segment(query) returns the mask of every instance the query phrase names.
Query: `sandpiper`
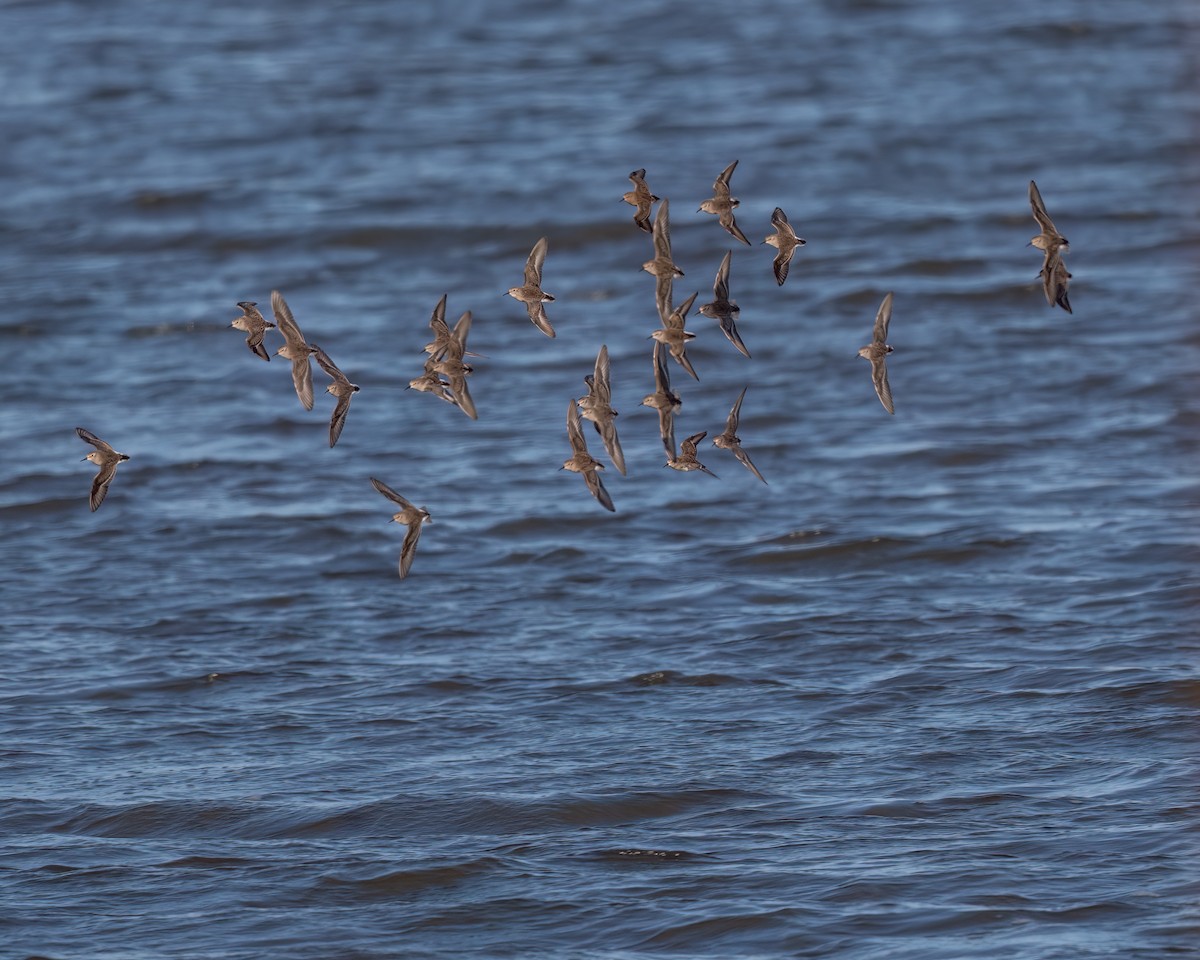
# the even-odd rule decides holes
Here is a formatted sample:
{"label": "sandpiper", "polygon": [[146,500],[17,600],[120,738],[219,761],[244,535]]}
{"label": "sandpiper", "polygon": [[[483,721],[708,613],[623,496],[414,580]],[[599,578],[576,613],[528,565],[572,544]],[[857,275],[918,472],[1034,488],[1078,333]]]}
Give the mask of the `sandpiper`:
{"label": "sandpiper", "polygon": [[425,507],[417,507],[381,481],[373,477],[369,480],[377,491],[395,503],[401,506],[401,510],[393,515],[392,522],[404,523],[408,528],[403,542],[399,559],[399,577],[402,579],[406,577],[411,567],[421,532],[422,525],[426,522],[431,522],[430,514]]}
{"label": "sandpiper", "polygon": [[654,345],[653,356],[655,380],[655,393],[648,395],[641,401],[642,405],[654,408],[658,411],[661,438],[668,457],[675,457],[675,444],[673,420],[675,414],[681,407],[681,399],[671,390],[669,374],[666,362],[667,351],[663,342],[657,340]]}
{"label": "sandpiper", "polygon": [[607,510],[615,512],[613,501],[604,487],[598,472],[603,469],[603,465],[589,454],[583,432],[576,400],[572,399],[568,403],[567,422],[568,437],[572,450],[572,456],[563,463],[562,469],[582,474],[589,490],[598,502]]}
{"label": "sandpiper", "polygon": [[453,338],[461,344],[463,355],[476,357],[481,356],[466,350],[466,340],[470,330],[472,315],[470,311],[463,312],[452,331],[445,322],[445,315],[447,296],[443,295],[434,310],[429,324],[434,333],[434,340],[425,345],[424,351],[439,361]]}
{"label": "sandpiper", "polygon": [[552,338],[556,335],[542,304],[546,302],[553,302],[555,298],[541,289],[542,270],[548,247],[547,237],[542,237],[536,243],[528,256],[524,270],[524,282],[522,286],[508,289],[507,295],[525,303],[530,320],[547,336]]}
{"label": "sandpiper", "polygon": [[1060,306],[1069,313],[1073,313],[1067,295],[1071,274],[1067,271],[1061,255],[1069,251],[1069,241],[1060,234],[1046,211],[1045,206],[1035,181],[1031,180],[1029,187],[1029,199],[1033,215],[1041,231],[1030,240],[1029,244],[1043,251],[1044,256],[1042,269],[1039,274],[1047,301],[1052,306]]}
{"label": "sandpiper", "polygon": [[729,277],[731,257],[731,251],[727,251],[717,272],[714,285],[714,301],[700,307],[698,312],[707,317],[718,320],[721,329],[725,336],[745,357],[750,358],[750,354],[743,342],[736,328],[736,320],[740,311],[737,303],[729,299]]}
{"label": "sandpiper", "polygon": [[128,455],[115,451],[112,446],[81,427],[76,427],[78,437],[97,448],[81,460],[96,464],[99,469],[92,482],[89,501],[91,511],[96,511],[104,500],[119,463],[131,459]]}
{"label": "sandpiper", "polygon": [[731,197],[729,181],[738,163],[736,159],[716,179],[713,186],[714,196],[701,204],[697,211],[717,215],[721,226],[734,237],[745,244],[751,244],[737,225],[732,211],[741,203],[737,198]]}
{"label": "sandpiper", "polygon": [[410,380],[407,389],[414,389],[420,392],[428,392],[452,404],[457,406],[458,402],[451,391],[449,383],[441,378],[437,370],[438,362],[431,356],[425,360],[424,373],[421,377]]}
{"label": "sandpiper", "polygon": [[777,229],[775,233],[766,237],[763,242],[777,248],[778,252],[774,260],[773,267],[777,284],[781,286],[787,278],[790,265],[796,247],[805,245],[806,241],[797,236],[782,208],[776,207],[771,218],[771,223]]}
{"label": "sandpiper", "polygon": [[601,437],[612,463],[623,476],[627,474],[623,453],[614,422],[619,413],[611,405],[611,381],[610,360],[606,345],[602,345],[595,360],[594,374],[584,377],[588,388],[588,395],[578,400],[578,406],[582,417],[592,421]]}
{"label": "sandpiper", "polygon": [[858,356],[868,359],[871,365],[872,377],[875,390],[885,410],[890,414],[894,414],[894,405],[886,368],[886,356],[894,351],[886,342],[892,310],[893,293],[889,292],[885,297],[878,311],[873,330],[872,343],[858,350]]}
{"label": "sandpiper", "polygon": [[329,444],[331,448],[336,444],[343,428],[353,394],[360,390],[359,386],[350,382],[347,378],[320,347],[313,344],[311,349],[319,365],[332,380],[325,390],[336,398],[335,407],[330,421]]}
{"label": "sandpiper", "polygon": [[276,354],[291,361],[293,381],[297,395],[306,410],[311,410],[314,404],[310,356],[313,351],[305,339],[282,295],[277,291],[272,291],[272,307],[278,329],[285,339],[285,344],[276,350]]}
{"label": "sandpiper", "polygon": [[477,410],[468,388],[466,378],[473,371],[473,367],[463,361],[461,353],[448,353],[434,367],[435,371],[445,376],[447,380],[447,389],[460,409],[471,419],[477,420]]}
{"label": "sandpiper", "polygon": [[714,473],[698,461],[696,457],[697,444],[705,438],[707,431],[703,431],[687,438],[682,442],[679,455],[675,456],[673,450],[665,465],[679,471],[685,472],[699,470],[716,477]]}
{"label": "sandpiper", "polygon": [[722,434],[713,438],[713,445],[719,448],[730,450],[738,460],[752,472],[757,478],[766,483],[765,479],[742,448],[740,439],[737,435],[740,416],[740,410],[747,388],[744,387],[734,404],[728,417],[725,430]]}
{"label": "sandpiper", "polygon": [[685,276],[683,272],[672,260],[669,218],[669,200],[665,199],[660,204],[653,225],[653,238],[654,258],[643,263],[643,270],[656,277],[656,301],[660,313],[664,313],[664,302],[667,306],[665,311],[669,314],[672,292],[673,278]]}
{"label": "sandpiper", "polygon": [[[694,338],[695,334],[684,329],[684,320],[697,296],[695,292],[678,308],[672,310],[669,298],[665,304],[660,304],[660,316],[663,326],[652,333],[652,338],[668,347],[671,356],[695,379],[699,379],[686,354],[686,342]],[[669,312],[661,313],[664,309]]]}
{"label": "sandpiper", "polygon": [[645,168],[630,172],[628,179],[634,184],[634,189],[624,193],[621,199],[636,208],[633,221],[641,230],[648,233],[653,231],[650,219],[651,205],[661,199],[651,193],[645,181]]}
{"label": "sandpiper", "polygon": [[261,312],[257,310],[257,303],[253,301],[241,301],[236,304],[243,310],[242,315],[233,319],[230,326],[247,333],[246,343],[250,351],[267,362],[271,357],[263,345],[264,334],[268,328],[275,328],[275,324],[265,320]]}

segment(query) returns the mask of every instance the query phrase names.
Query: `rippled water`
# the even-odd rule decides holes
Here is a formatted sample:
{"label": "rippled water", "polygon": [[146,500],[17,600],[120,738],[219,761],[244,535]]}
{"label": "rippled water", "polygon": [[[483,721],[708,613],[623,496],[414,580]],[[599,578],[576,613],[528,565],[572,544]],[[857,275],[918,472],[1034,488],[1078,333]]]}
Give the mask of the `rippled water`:
{"label": "rippled water", "polygon": [[[1045,958],[1187,956],[1196,944],[1196,595],[1200,341],[1193,302],[1200,249],[1194,8],[1185,2],[668,4],[541,3],[172,4],[0,4],[0,344],[4,357],[0,526],[4,537],[0,929],[14,956],[120,958],[648,957]],[[637,404],[652,388],[653,281],[638,268],[650,249],[619,197],[634,167],[671,203],[678,298],[708,291],[729,246],[747,361],[702,316],[689,320],[699,384],[672,368],[683,403],[676,434],[717,433],[743,385],[742,438],[769,486],[705,441],[699,455],[720,478],[664,470],[655,413]],[[303,411],[281,358],[262,364],[228,326],[240,299],[268,300],[282,289],[303,329],[361,386],[337,448],[326,446],[330,397]],[[617,514],[606,514],[568,472],[564,413],[603,342],[609,347],[629,478],[606,471]],[[472,309],[477,421],[404,386],[420,369],[430,311],[446,292],[451,320]],[[1033,177],[1071,247],[1073,316],[1045,305],[1025,191]],[[886,290],[896,291],[890,366],[897,415],[882,411],[858,350]],[[556,340],[541,336],[505,291],[542,234]],[[395,577],[402,533],[367,477],[378,476],[432,512],[409,579]],[[129,453],[100,512],[90,514],[79,424]],[[778,204],[808,240],[780,288],[760,241]],[[731,160],[746,249],[694,209]]]}

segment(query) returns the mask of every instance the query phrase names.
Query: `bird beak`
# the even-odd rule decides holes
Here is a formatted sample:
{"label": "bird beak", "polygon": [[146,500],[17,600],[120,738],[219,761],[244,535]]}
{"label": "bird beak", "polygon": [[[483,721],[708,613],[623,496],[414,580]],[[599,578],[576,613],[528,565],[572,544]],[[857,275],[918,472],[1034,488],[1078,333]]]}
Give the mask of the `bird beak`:
{"label": "bird beak", "polygon": [[82,457],[80,462],[84,462],[88,460],[89,459],[85,456],[83,459]]}

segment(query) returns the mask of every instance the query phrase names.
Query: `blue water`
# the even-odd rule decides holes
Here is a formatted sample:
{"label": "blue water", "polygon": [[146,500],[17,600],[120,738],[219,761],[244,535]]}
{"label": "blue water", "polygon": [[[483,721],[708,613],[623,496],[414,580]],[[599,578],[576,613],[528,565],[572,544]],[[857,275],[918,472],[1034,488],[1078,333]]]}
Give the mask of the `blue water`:
{"label": "blue water", "polygon": [[[0,651],[0,938],[13,958],[833,957],[860,960],[1193,957],[1197,940],[1197,536],[1200,343],[1194,307],[1200,237],[1196,10],[1188,3],[641,3],[309,4],[0,3],[0,437]],[[720,433],[732,401],[748,386],[739,433],[768,486],[704,439],[698,455],[719,477],[663,470],[648,335],[657,326],[647,240],[618,199],[641,166],[654,193],[671,199],[677,297],[705,302],[726,249],[749,361],[706,318],[688,318],[698,383],[671,366],[683,404],[675,434]],[[339,445],[328,448],[329,396],[302,410],[282,359],[257,360],[229,324],[245,298],[266,306],[282,290],[303,329],[359,386]],[[606,343],[629,477],[604,472],[617,512],[607,514],[570,472],[564,414]],[[445,293],[451,322],[470,308],[477,421],[405,385],[420,373],[431,311]],[[1033,178],[1070,246],[1072,315],[1045,304],[1026,193]],[[541,235],[555,340],[544,338],[506,291]],[[881,408],[858,350],[890,289],[894,418]],[[367,477],[377,476],[431,512],[409,578],[395,576],[402,534]],[[94,515],[81,425],[130,455]],[[731,160],[744,248],[696,208]],[[807,240],[779,288],[763,238],[778,204]]]}

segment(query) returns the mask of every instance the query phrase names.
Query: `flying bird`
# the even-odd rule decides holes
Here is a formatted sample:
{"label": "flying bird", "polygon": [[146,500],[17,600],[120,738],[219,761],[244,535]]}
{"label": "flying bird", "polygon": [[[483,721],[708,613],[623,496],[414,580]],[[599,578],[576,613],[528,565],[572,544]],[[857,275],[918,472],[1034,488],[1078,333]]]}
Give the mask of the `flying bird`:
{"label": "flying bird", "polygon": [[411,567],[423,524],[431,521],[430,515],[425,507],[417,507],[381,481],[372,477],[370,481],[376,490],[390,500],[399,505],[402,509],[393,515],[392,522],[398,522],[407,525],[407,531],[401,549],[399,560],[399,577],[402,579],[406,577]]}
{"label": "flying bird", "polygon": [[699,470],[715,477],[714,473],[698,461],[696,454],[697,444],[707,436],[707,431],[703,431],[687,438],[682,442],[679,456],[675,456],[673,451],[666,463],[668,467],[683,472]]}
{"label": "flying bird", "polygon": [[660,314],[664,312],[664,303],[669,313],[674,278],[684,276],[683,272],[672,260],[669,217],[669,200],[664,199],[660,204],[652,226],[654,257],[643,264],[642,268],[656,278],[656,301]]}
{"label": "flying bird", "polygon": [[634,189],[624,193],[621,199],[636,208],[633,221],[643,232],[652,233],[653,229],[650,219],[651,205],[661,199],[651,193],[645,181],[645,168],[630,172],[628,179],[634,184]]}
{"label": "flying bird", "polygon": [[728,417],[725,430],[722,434],[713,438],[713,445],[719,448],[730,450],[738,460],[759,479],[763,482],[767,482],[741,446],[741,441],[737,434],[739,424],[741,407],[747,388],[743,388],[732,408]]}
{"label": "flying bird", "polygon": [[582,474],[590,492],[603,507],[611,512],[615,512],[615,507],[609,494],[603,485],[599,473],[603,468],[603,464],[593,458],[588,452],[577,407],[577,401],[573,399],[568,403],[567,422],[568,439],[572,450],[572,456],[563,463],[562,469]]}
{"label": "flying bird", "polygon": [[739,161],[735,160],[716,179],[713,186],[714,196],[701,204],[697,211],[717,215],[721,226],[729,233],[744,244],[750,245],[749,241],[737,225],[733,211],[740,203],[739,199],[731,197],[729,181]]}
{"label": "flying bird", "polygon": [[524,270],[524,282],[522,286],[510,288],[506,294],[517,300],[525,303],[530,320],[548,337],[554,338],[556,334],[542,305],[545,302],[553,302],[555,298],[541,289],[542,271],[548,247],[547,237],[542,237],[536,243],[528,256]]}
{"label": "flying bird", "polygon": [[872,378],[875,390],[885,410],[890,414],[894,414],[894,405],[886,368],[886,357],[893,352],[893,348],[886,343],[892,310],[893,293],[889,292],[885,297],[878,311],[873,330],[872,343],[858,350],[858,355],[868,360],[871,365]]}
{"label": "flying bird", "polygon": [[276,350],[276,354],[291,361],[293,382],[298,397],[306,410],[312,410],[314,404],[310,356],[313,351],[311,346],[307,343],[282,295],[277,291],[272,291],[272,307],[278,329],[285,339],[285,344]]}
{"label": "flying bird", "polygon": [[684,329],[684,319],[697,296],[695,292],[678,308],[672,309],[669,298],[665,303],[660,305],[660,318],[663,325],[652,333],[651,337],[667,347],[672,357],[695,379],[699,379],[686,353],[686,342],[694,338],[695,334]]}
{"label": "flying bird", "polygon": [[112,446],[80,426],[75,430],[79,437],[96,448],[81,460],[96,464],[99,469],[92,482],[89,501],[91,511],[96,511],[104,500],[118,464],[131,459],[128,455],[115,451]]}
{"label": "flying bird", "polygon": [[252,301],[241,301],[236,304],[243,310],[242,315],[233,319],[230,326],[247,333],[246,343],[251,352],[265,361],[270,361],[270,355],[263,346],[263,341],[266,330],[277,325],[266,320],[257,308],[257,303]]}
{"label": "flying bird", "polygon": [[1033,215],[1040,229],[1039,234],[1030,239],[1029,244],[1043,251],[1044,256],[1042,269],[1039,274],[1047,301],[1052,307],[1058,305],[1069,313],[1073,313],[1067,295],[1071,274],[1067,271],[1061,255],[1069,251],[1069,241],[1060,234],[1046,211],[1045,206],[1035,181],[1031,180],[1029,187],[1029,199]]}
{"label": "flying bird", "polygon": [[450,384],[442,378],[437,369],[439,363],[431,356],[426,359],[424,367],[424,374],[420,377],[410,380],[407,389],[414,389],[420,392],[428,392],[458,407],[458,402],[450,388]]}
{"label": "flying bird", "polygon": [[611,379],[610,360],[606,345],[602,345],[597,355],[593,374],[586,376],[585,381],[588,387],[588,395],[576,401],[582,417],[592,421],[601,437],[607,452],[613,464],[622,475],[627,475],[624,457],[614,421],[618,413],[611,405]]}
{"label": "flying bird", "polygon": [[462,314],[452,331],[445,321],[445,315],[447,296],[443,295],[434,310],[429,324],[434,333],[434,340],[425,345],[424,350],[436,360],[440,360],[452,341],[456,341],[461,345],[463,355],[477,357],[482,356],[466,350],[466,340],[470,330],[472,315],[470,310]]}
{"label": "flying bird", "polygon": [[736,323],[740,310],[736,302],[729,300],[729,276],[732,251],[728,251],[723,259],[716,275],[714,286],[714,301],[700,307],[699,311],[702,315],[717,320],[724,335],[745,357],[750,358],[750,354],[737,331]]}
{"label": "flying bird", "polygon": [[763,242],[776,248],[778,252],[773,263],[774,274],[778,285],[782,286],[788,275],[791,260],[796,248],[806,244],[805,240],[797,236],[782,208],[776,207],[771,218],[771,223],[777,229],[775,233],[766,237]]}
{"label": "flying bird", "polygon": [[326,391],[336,397],[336,404],[330,421],[329,444],[331,448],[336,444],[342,432],[352,396],[360,390],[359,386],[350,382],[347,378],[320,347],[314,344],[311,348],[312,352],[323,371],[331,378],[332,382],[326,387]]}
{"label": "flying bird", "polygon": [[666,362],[667,351],[663,342],[657,340],[654,345],[653,356],[655,380],[655,392],[646,396],[641,403],[657,410],[659,418],[661,438],[668,458],[673,458],[675,454],[674,417],[681,407],[681,398],[671,390],[669,374]]}

